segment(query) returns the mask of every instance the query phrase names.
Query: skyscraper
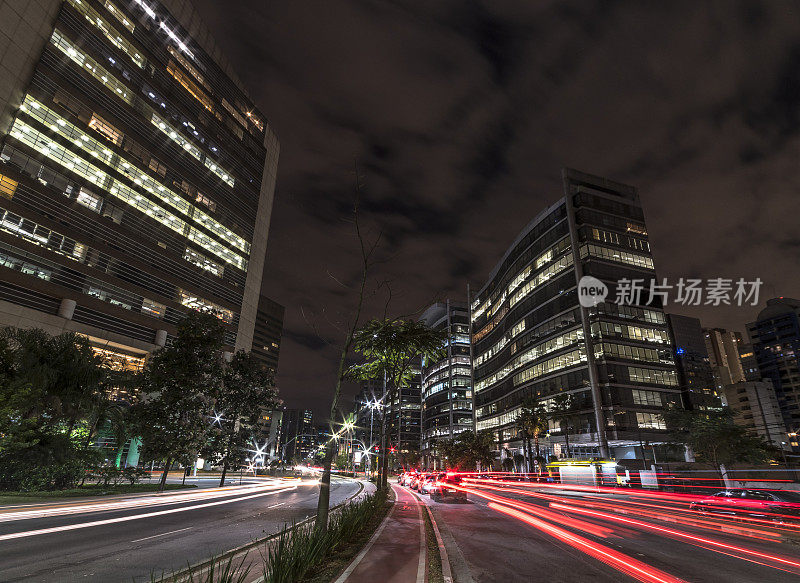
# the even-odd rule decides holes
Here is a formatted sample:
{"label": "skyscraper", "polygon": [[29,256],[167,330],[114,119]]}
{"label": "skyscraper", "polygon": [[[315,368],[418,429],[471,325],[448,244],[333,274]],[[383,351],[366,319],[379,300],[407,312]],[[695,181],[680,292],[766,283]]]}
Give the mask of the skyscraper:
{"label": "skyscraper", "polygon": [[756,361],[762,377],[772,381],[786,428],[794,435],[794,441],[789,443],[797,450],[798,446],[796,434],[800,428],[800,300],[781,297],[768,300],[767,305],[759,314],[755,322],[749,323],[747,327]]}
{"label": "skyscraper", "polygon": [[422,420],[421,453],[425,462],[429,467],[433,465],[435,458],[435,442],[439,439],[451,439],[464,430],[472,429],[473,418],[469,329],[469,310],[466,303],[448,301],[432,304],[419,318],[430,328],[446,331],[450,339],[445,354],[438,360],[423,363],[421,383],[422,389]]}
{"label": "skyscraper", "polygon": [[680,386],[683,392],[685,406],[694,409],[720,408],[722,404],[721,399],[716,386],[707,351],[704,332],[699,319],[675,314],[667,314],[670,329],[675,345],[675,358]]}
{"label": "skyscraper", "polygon": [[[538,215],[519,234],[471,302],[476,429],[492,429],[501,447],[520,447],[515,421],[524,400],[532,396],[552,411],[557,395],[571,395],[574,406],[568,422],[551,421],[549,441],[552,452],[566,455],[564,433],[569,431],[572,457],[609,456],[620,458],[643,456],[644,445],[666,442],[666,427],[658,414],[664,405],[680,405],[680,390],[667,323],[658,294],[651,299],[646,292],[616,303],[621,280],[640,280],[646,287],[656,276],[639,196],[636,188],[572,170],[563,170],[564,197]],[[583,307],[578,300],[577,283],[585,276],[595,277],[608,287],[608,298],[593,307]]]}
{"label": "skyscraper", "polygon": [[744,381],[745,377],[739,354],[739,347],[741,343],[741,336],[735,332],[719,328],[704,329],[707,350],[711,367],[717,383],[718,391],[726,385]]}
{"label": "skyscraper", "polygon": [[86,335],[98,349],[128,368],[140,367],[146,354],[167,342],[187,309],[213,312],[225,326],[226,351],[251,348],[262,275],[279,148],[277,138],[230,68],[191,4],[183,0],[117,2],[113,0],[39,0],[5,3],[1,31],[12,39],[1,64],[4,77],[0,106],[0,324],[43,328],[52,333],[68,330]]}
{"label": "skyscraper", "polygon": [[275,373],[277,372],[279,358],[281,337],[283,329],[284,307],[262,294],[259,299],[253,339],[252,353],[254,357],[268,369]]}

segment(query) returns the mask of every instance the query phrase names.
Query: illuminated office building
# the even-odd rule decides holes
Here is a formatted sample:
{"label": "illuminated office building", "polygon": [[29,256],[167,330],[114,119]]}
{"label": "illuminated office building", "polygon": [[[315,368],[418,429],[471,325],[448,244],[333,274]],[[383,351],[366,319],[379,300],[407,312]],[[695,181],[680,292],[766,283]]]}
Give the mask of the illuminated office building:
{"label": "illuminated office building", "polygon": [[225,351],[251,348],[262,276],[278,153],[278,140],[232,71],[189,2],[182,1],[38,0],[5,3],[0,33],[11,39],[0,64],[4,81],[0,107],[0,324],[81,333],[127,368],[138,367],[149,352],[167,343],[187,309],[213,312],[225,326]]}
{"label": "illuminated office building", "polygon": [[429,328],[447,331],[449,339],[446,351],[439,360],[424,362],[421,371],[422,420],[421,453],[427,468],[442,463],[436,454],[436,440],[451,439],[460,433],[473,428],[473,420],[469,326],[469,310],[466,303],[446,301],[432,304],[420,318]]}
{"label": "illuminated office building", "polygon": [[[542,445],[552,455],[566,456],[564,433],[568,431],[572,457],[642,458],[649,445],[666,443],[666,428],[659,414],[666,404],[680,405],[680,388],[667,321],[658,295],[649,305],[649,293],[628,295],[617,304],[618,280],[641,280],[645,288],[656,277],[644,217],[636,188],[572,170],[563,171],[563,198],[542,212],[522,230],[471,302],[473,374],[477,430],[492,429],[500,448],[518,448],[521,443],[515,423],[523,401],[532,397],[552,411],[557,395],[570,395],[574,404],[570,421],[560,423],[550,419],[550,430]],[[608,286],[608,297],[593,307],[582,307],[578,301],[577,282],[584,276],[593,276]]]}

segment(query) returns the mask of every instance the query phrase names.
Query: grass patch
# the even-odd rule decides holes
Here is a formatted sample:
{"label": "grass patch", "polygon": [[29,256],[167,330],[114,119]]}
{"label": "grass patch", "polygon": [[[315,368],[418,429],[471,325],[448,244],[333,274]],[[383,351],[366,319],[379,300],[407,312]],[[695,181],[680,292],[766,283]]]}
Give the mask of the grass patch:
{"label": "grass patch", "polygon": [[[42,502],[51,502],[58,499],[67,498],[89,497],[158,491],[158,483],[153,484],[131,484],[113,486],[91,485],[64,490],[35,492],[0,491],[0,505],[11,505]],[[196,488],[196,485],[166,484],[164,490],[176,490]]]}
{"label": "grass patch", "polygon": [[430,515],[427,508],[422,508],[422,512],[425,523],[427,550],[427,559],[428,583],[444,583],[442,568],[441,557],[438,545],[431,521]]}

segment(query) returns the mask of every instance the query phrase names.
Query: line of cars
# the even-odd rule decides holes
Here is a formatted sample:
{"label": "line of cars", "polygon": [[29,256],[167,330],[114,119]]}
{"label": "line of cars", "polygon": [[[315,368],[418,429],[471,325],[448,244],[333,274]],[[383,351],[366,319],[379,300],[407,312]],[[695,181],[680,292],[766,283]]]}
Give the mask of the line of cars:
{"label": "line of cars", "polygon": [[398,479],[398,483],[422,494],[429,494],[432,500],[438,500],[443,502],[449,500],[463,502],[467,500],[466,492],[460,488],[461,478],[456,472],[423,472],[409,471],[400,475]]}

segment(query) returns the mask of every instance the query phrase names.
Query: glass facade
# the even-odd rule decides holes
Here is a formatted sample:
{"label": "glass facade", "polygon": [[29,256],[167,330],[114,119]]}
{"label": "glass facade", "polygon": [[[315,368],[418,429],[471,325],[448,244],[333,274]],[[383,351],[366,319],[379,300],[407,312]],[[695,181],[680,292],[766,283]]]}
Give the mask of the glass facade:
{"label": "glass facade", "polygon": [[432,328],[446,331],[450,339],[445,355],[439,360],[421,363],[421,396],[422,400],[421,427],[421,452],[426,468],[440,467],[441,460],[437,459],[435,451],[436,440],[451,439],[463,431],[473,429],[471,362],[469,328],[469,311],[467,303],[448,301],[431,305],[419,319]]}
{"label": "glass facade", "polygon": [[[51,31],[15,111],[0,151],[0,272],[0,300],[29,309],[25,319],[53,323],[53,315],[65,319],[56,326],[148,351],[168,341],[187,309],[211,312],[225,325],[227,350],[250,348],[268,226],[258,218],[270,212],[273,185],[265,176],[274,176],[278,142],[239,83],[203,47],[214,46],[206,34],[201,45],[164,6],[153,3],[115,3],[108,0],[66,0],[60,5]],[[10,315],[15,310],[4,306],[0,312]]]}
{"label": "glass facade", "polygon": [[[574,420],[567,426],[551,421],[545,446],[557,456],[568,430],[574,457],[626,455],[632,445],[665,441],[666,434],[658,413],[667,404],[681,405],[679,384],[673,354],[673,344],[658,296],[651,303],[647,293],[624,304],[616,302],[618,280],[630,279],[656,280],[644,217],[635,188],[571,170],[564,170],[564,198],[541,213],[522,231],[471,303],[476,428],[494,430],[499,447],[520,447],[515,421],[523,401],[532,396],[550,410],[557,395],[571,394],[575,409]],[[594,276],[610,289],[605,301],[591,308],[580,307],[576,283],[584,276]]]}

